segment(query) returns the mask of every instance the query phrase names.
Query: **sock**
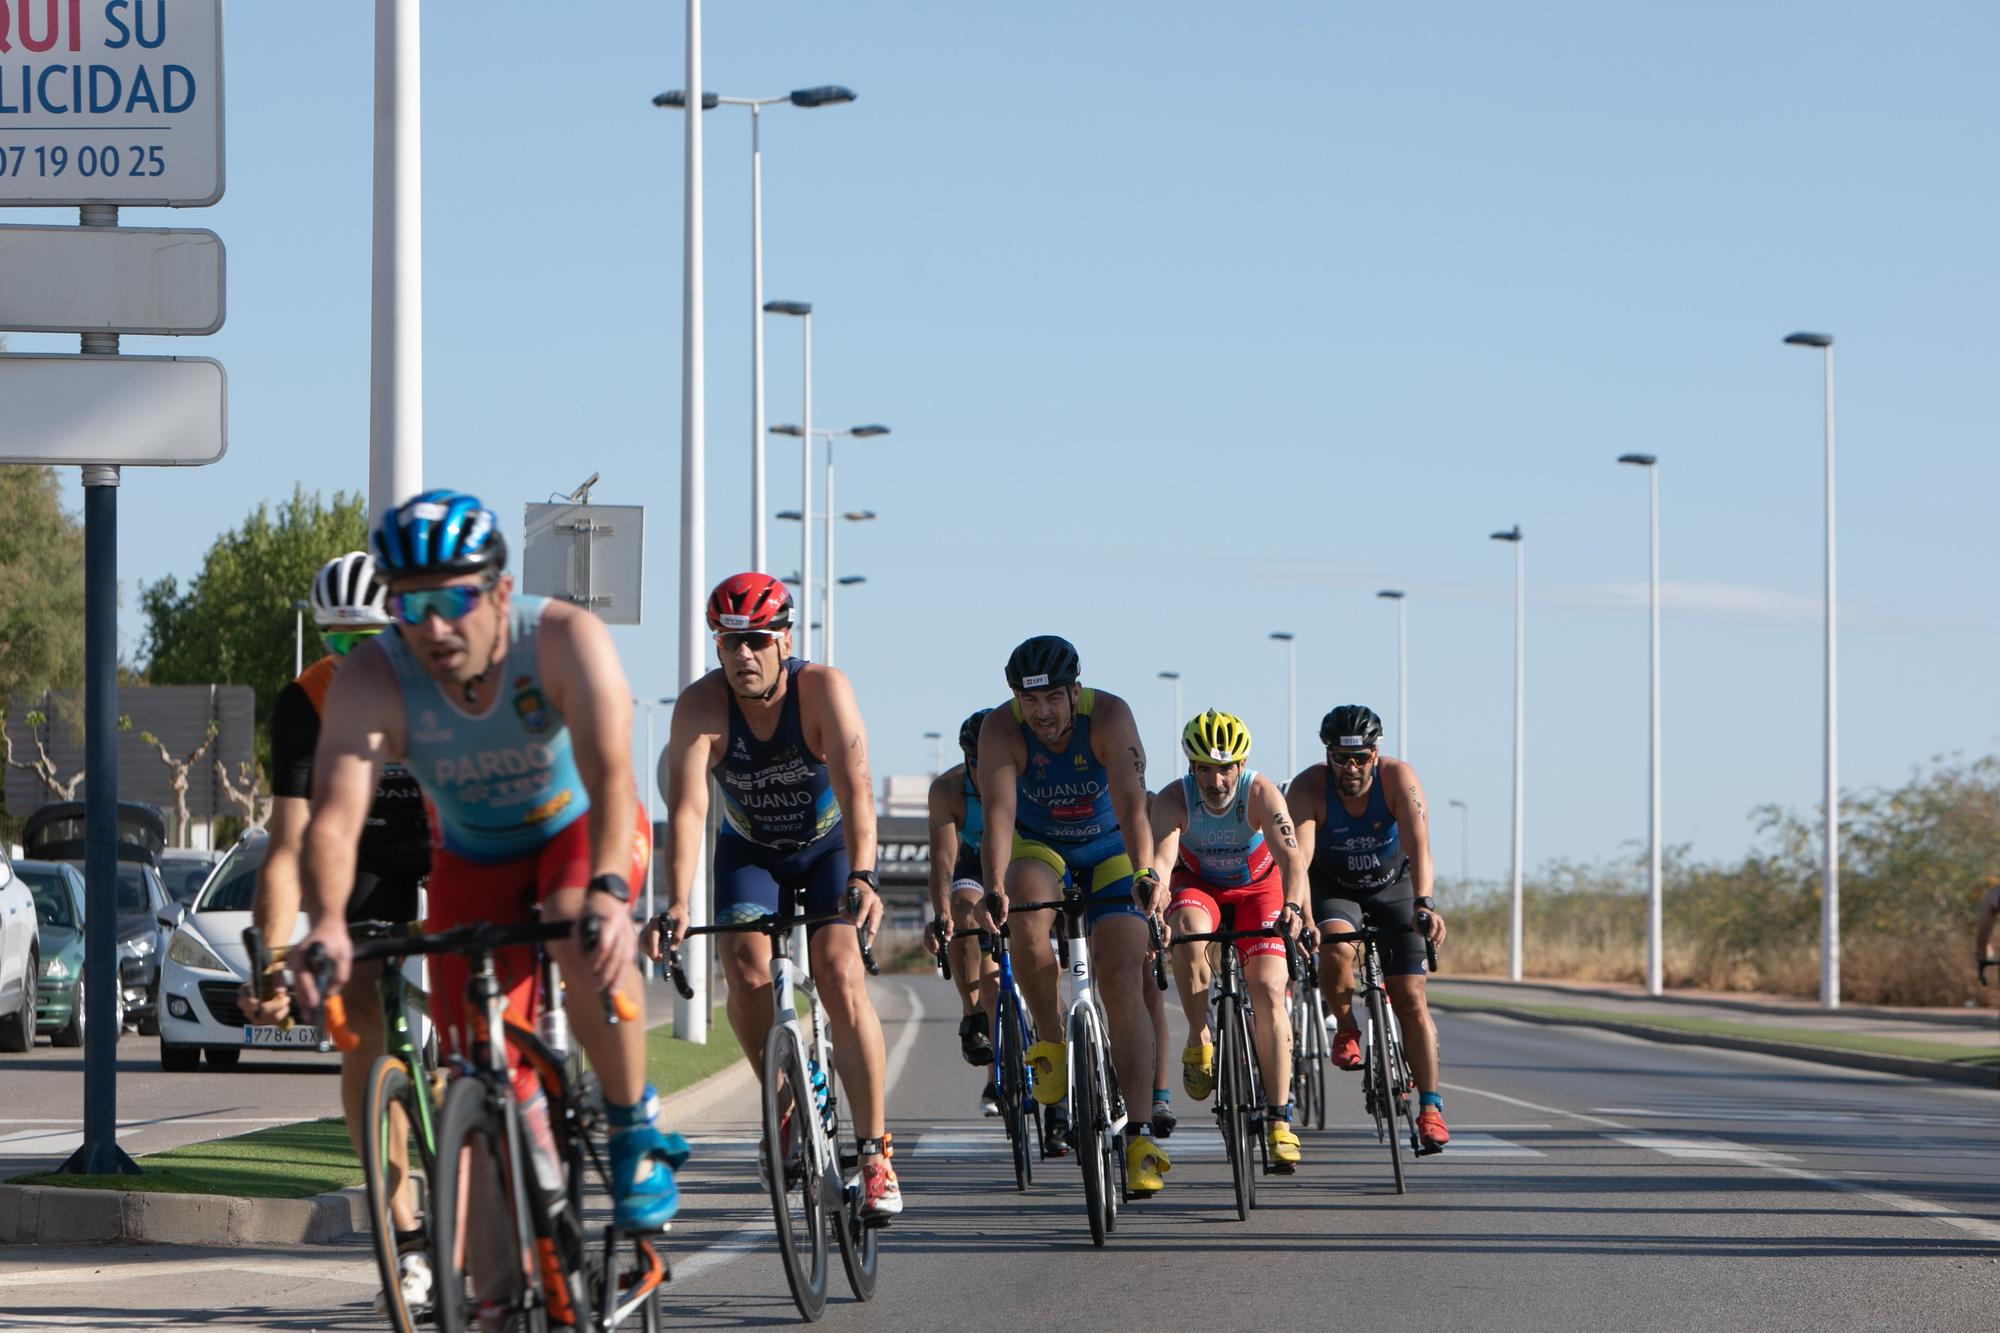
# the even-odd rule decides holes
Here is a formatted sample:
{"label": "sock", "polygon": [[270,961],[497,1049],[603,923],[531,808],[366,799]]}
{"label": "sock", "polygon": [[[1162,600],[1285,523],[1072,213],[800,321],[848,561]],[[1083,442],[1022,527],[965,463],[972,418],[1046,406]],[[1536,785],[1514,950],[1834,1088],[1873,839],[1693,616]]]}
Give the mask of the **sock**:
{"label": "sock", "polygon": [[660,1111],[659,1097],[655,1088],[648,1083],[637,1103],[630,1105],[618,1105],[607,1100],[606,1107],[608,1121],[613,1131],[638,1126],[653,1126]]}
{"label": "sock", "polygon": [[1170,1091],[1166,1089],[1154,1089],[1152,1099],[1155,1105],[1170,1105],[1171,1101]]}
{"label": "sock", "polygon": [[1433,1108],[1442,1113],[1443,1102],[1441,1095],[1436,1092],[1421,1092],[1420,1097],[1420,1108]]}
{"label": "sock", "polygon": [[1267,1120],[1280,1120],[1289,1124],[1293,1118],[1292,1106],[1289,1102],[1282,1106],[1267,1106]]}

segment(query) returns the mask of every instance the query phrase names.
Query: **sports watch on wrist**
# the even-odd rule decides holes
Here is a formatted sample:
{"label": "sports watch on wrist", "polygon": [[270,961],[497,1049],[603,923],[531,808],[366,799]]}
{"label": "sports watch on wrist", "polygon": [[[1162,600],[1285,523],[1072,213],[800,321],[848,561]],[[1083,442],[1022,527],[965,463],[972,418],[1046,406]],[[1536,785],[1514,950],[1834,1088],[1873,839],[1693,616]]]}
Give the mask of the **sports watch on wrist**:
{"label": "sports watch on wrist", "polygon": [[861,870],[852,870],[847,877],[849,882],[858,880],[868,885],[871,890],[877,888],[877,879],[876,872],[870,868]]}
{"label": "sports watch on wrist", "polygon": [[1436,906],[1434,897],[1426,895],[1414,898],[1413,905],[1416,909],[1425,910],[1435,910]]}
{"label": "sports watch on wrist", "polygon": [[595,876],[589,883],[587,892],[600,892],[608,894],[621,903],[629,904],[631,900],[631,889],[624,878],[616,874],[607,873]]}

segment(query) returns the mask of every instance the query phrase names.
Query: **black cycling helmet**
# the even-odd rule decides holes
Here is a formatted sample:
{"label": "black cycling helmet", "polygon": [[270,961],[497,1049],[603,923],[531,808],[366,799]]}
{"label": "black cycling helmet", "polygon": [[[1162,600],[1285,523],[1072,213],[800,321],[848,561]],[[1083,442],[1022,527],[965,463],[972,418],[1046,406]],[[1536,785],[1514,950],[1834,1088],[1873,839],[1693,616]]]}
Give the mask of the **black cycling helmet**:
{"label": "black cycling helmet", "polygon": [[969,762],[975,762],[977,757],[979,735],[984,720],[992,709],[983,708],[968,716],[961,725],[958,738],[959,746]]}
{"label": "black cycling helmet", "polygon": [[1041,689],[1075,684],[1079,676],[1080,660],[1075,647],[1066,639],[1053,635],[1039,635],[1026,640],[1014,649],[1006,663],[1005,672],[1007,682],[1011,688],[1023,690]]}
{"label": "black cycling helmet", "polygon": [[1346,750],[1374,749],[1378,746],[1383,733],[1383,723],[1376,713],[1364,706],[1351,704],[1336,707],[1324,716],[1319,733],[1321,740],[1327,747]]}

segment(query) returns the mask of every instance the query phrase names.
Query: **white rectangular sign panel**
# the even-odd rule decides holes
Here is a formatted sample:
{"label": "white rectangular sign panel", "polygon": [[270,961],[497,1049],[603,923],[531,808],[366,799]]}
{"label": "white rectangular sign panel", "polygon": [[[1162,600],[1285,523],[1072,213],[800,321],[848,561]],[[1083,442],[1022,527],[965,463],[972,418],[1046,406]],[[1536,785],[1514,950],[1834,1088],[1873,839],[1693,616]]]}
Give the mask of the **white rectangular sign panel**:
{"label": "white rectangular sign panel", "polygon": [[25,226],[0,224],[0,330],[64,333],[105,332],[166,335],[206,335],[218,331],[224,320],[224,249],[216,233],[203,229],[104,228],[72,226]]}
{"label": "white rectangular sign panel", "polygon": [[0,463],[197,466],[218,461],[226,450],[227,384],[222,364],[211,358],[136,357],[24,354],[0,356]]}
{"label": "white rectangular sign panel", "polygon": [[0,0],[0,206],[71,206],[85,204],[203,206],[215,204],[223,194],[222,0]]}

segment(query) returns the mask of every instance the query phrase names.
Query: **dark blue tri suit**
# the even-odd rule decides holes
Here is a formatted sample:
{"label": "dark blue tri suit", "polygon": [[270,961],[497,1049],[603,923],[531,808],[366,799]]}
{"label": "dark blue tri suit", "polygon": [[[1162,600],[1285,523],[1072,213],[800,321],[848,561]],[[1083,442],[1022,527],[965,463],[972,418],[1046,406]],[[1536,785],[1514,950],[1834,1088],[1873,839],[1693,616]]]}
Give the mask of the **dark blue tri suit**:
{"label": "dark blue tri suit", "polygon": [[808,915],[839,911],[850,868],[840,812],[825,761],[810,751],[802,726],[798,676],[805,662],[791,657],[782,663],[788,681],[776,729],[767,741],[756,738],[732,691],[729,695],[729,719],[723,757],[714,771],[722,796],[722,824],[715,842],[714,918],[718,924],[748,922],[778,912],[781,888],[799,894],[798,910]]}
{"label": "dark blue tri suit", "polygon": [[1315,922],[1322,927],[1336,919],[1358,929],[1367,923],[1389,932],[1380,942],[1386,975],[1422,975],[1426,970],[1424,936],[1413,927],[1414,887],[1407,875],[1408,862],[1401,847],[1399,826],[1388,807],[1379,771],[1371,783],[1366,807],[1360,815],[1350,815],[1341,801],[1330,766],[1325,779],[1326,797],[1309,872]]}

